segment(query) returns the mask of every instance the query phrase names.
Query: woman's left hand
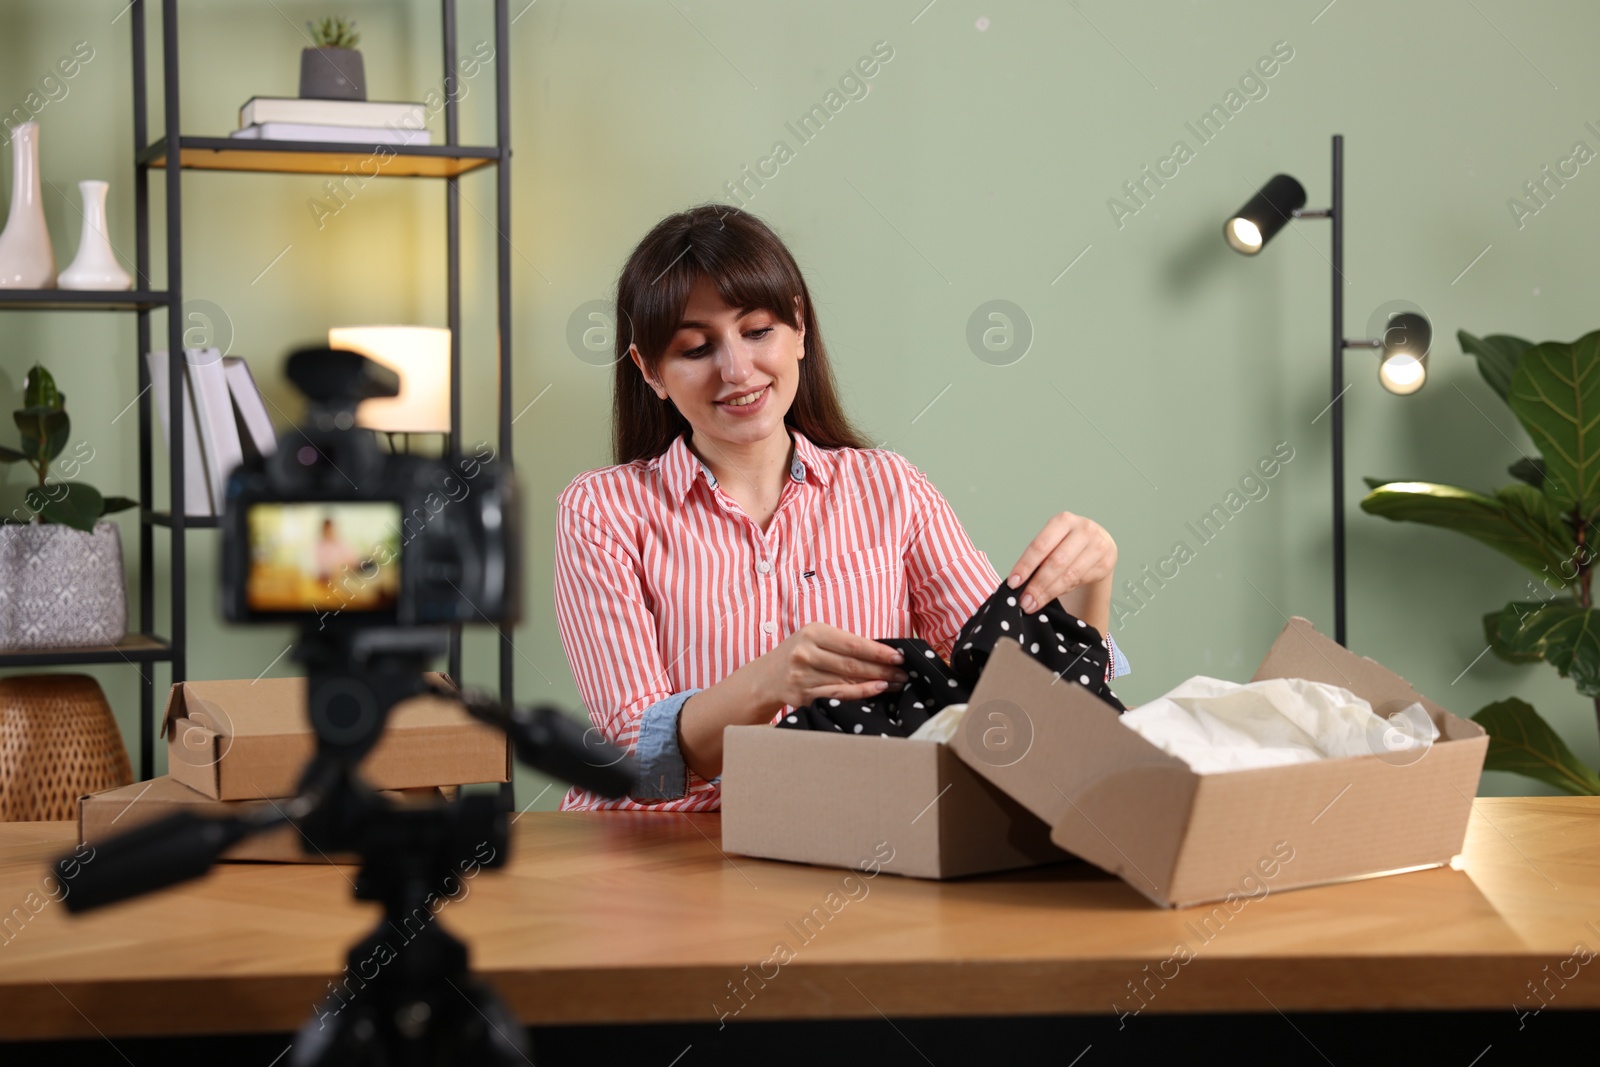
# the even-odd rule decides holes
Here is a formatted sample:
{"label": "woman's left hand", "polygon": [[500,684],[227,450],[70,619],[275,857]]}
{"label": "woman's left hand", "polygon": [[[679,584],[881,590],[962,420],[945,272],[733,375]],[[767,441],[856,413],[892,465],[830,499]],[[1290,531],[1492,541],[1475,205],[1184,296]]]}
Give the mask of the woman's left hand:
{"label": "woman's left hand", "polygon": [[1029,545],[1007,578],[1007,584],[1015,589],[1028,581],[1020,602],[1024,611],[1032,612],[1045,603],[1081,586],[1104,580],[1113,574],[1117,558],[1117,546],[1105,528],[1088,518],[1064,511],[1052,517]]}

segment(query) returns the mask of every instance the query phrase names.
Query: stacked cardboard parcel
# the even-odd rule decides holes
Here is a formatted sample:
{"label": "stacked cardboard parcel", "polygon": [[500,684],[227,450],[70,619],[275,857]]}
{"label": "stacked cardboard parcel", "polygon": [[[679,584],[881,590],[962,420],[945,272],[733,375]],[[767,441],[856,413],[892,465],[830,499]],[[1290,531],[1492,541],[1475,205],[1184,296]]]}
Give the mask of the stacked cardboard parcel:
{"label": "stacked cardboard parcel", "polygon": [[[79,799],[79,841],[93,844],[136,826],[181,811],[220,815],[277,803],[295,795],[300,774],[316,748],[303,678],[189,681],[171,687],[162,728],[168,744],[168,774]],[[359,767],[364,782],[396,799],[447,796],[460,784],[509,781],[510,750],[504,733],[470,717],[458,704],[438,696],[424,695],[402,702],[392,710],[381,738]],[[224,859],[290,862],[347,862],[350,858],[307,851],[296,828],[289,825],[242,840],[225,854]]]}

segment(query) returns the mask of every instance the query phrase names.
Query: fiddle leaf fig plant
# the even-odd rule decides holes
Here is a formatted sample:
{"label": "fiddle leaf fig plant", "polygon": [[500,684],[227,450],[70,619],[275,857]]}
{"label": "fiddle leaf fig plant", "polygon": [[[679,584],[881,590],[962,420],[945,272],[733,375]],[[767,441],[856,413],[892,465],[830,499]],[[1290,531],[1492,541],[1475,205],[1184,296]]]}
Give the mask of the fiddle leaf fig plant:
{"label": "fiddle leaf fig plant", "polygon": [[[1396,521],[1411,521],[1458,531],[1516,561],[1539,580],[1527,582],[1534,599],[1515,601],[1482,616],[1484,639],[1497,657],[1512,664],[1549,663],[1591,701],[1600,727],[1600,613],[1590,597],[1600,518],[1600,330],[1572,342],[1532,342],[1504,334],[1479,338],[1461,330],[1457,336],[1465,353],[1475,358],[1486,382],[1504,400],[1540,451],[1538,456],[1525,455],[1508,469],[1517,482],[1488,493],[1430,482],[1365,480],[1371,491],[1360,503],[1363,511]],[[1486,767],[1533,777],[1569,794],[1600,795],[1600,774],[1583,763],[1530,704],[1514,698],[1487,705],[1472,717],[1490,736]]]}
{"label": "fiddle leaf fig plant", "polygon": [[[101,516],[135,506],[137,502],[125,497],[104,497],[97,489],[82,482],[48,482],[52,465],[65,449],[70,432],[70,420],[65,408],[65,399],[51,374],[37,363],[24,379],[23,407],[12,414],[21,436],[19,449],[0,446],[0,463],[26,462],[35,472],[38,484],[28,487],[25,497],[28,518],[22,521],[14,514],[0,521],[10,524],[21,521],[60,523],[88,533]],[[80,450],[61,464],[73,475],[85,461]]]}

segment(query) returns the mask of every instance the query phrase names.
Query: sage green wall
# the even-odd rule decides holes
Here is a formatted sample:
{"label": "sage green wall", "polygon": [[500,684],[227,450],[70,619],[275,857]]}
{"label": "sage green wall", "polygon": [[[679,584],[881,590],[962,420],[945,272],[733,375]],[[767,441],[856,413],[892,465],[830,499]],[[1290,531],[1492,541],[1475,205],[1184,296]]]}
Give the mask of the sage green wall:
{"label": "sage green wall", "polygon": [[[1009,565],[1051,512],[1067,508],[1101,521],[1119,542],[1119,579],[1158,563],[1279,442],[1294,458],[1134,616],[1112,629],[1134,666],[1118,693],[1139,704],[1196,672],[1244,681],[1291,613],[1333,633],[1329,504],[1327,227],[1299,222],[1253,261],[1225,249],[1219,223],[1273,172],[1297,174],[1317,206],[1328,200],[1329,134],[1347,135],[1347,334],[1389,300],[1411,301],[1432,317],[1438,338],[1428,387],[1409,400],[1382,393],[1365,353],[1351,353],[1346,396],[1350,646],[1385,663],[1459,715],[1515,693],[1539,707],[1590,762],[1597,758],[1594,714],[1550,668],[1511,668],[1482,652],[1480,614],[1528,592],[1518,567],[1458,535],[1388,523],[1357,511],[1364,474],[1495,487],[1529,441],[1453,340],[1456,329],[1568,340],[1595,328],[1590,238],[1600,222],[1600,180],[1586,166],[1521,226],[1506,201],[1581,141],[1600,147],[1600,76],[1589,55],[1600,12],[1581,3],[1435,2],[1002,3],[964,0],[798,3],[512,0],[514,326],[516,446],[528,499],[528,617],[516,634],[518,695],[578,707],[551,610],[553,498],[575,473],[607,463],[609,369],[580,359],[568,342],[569,317],[607,295],[630,247],[660,216],[698,202],[730,200],[725,185],[785,145],[747,201],[789,241],[807,274],[850,411],[870,434],[926,470],[1000,569]],[[320,178],[185,172],[185,294],[247,355],[285,422],[298,410],[278,372],[285,350],[339,322],[443,322],[442,187],[428,182],[373,181],[333,215]],[[40,112],[47,213],[63,264],[77,245],[76,180],[110,179],[113,238],[130,259],[133,242],[129,37],[125,0],[5,4],[0,9],[0,107],[19,106],[78,40],[95,56]],[[224,133],[249,95],[295,93],[301,21],[335,8],[360,20],[372,99],[418,99],[441,88],[434,3],[183,2],[185,131]],[[133,416],[113,421],[135,393],[134,329],[128,316],[8,314],[0,338],[0,407],[13,406],[27,365],[41,359],[68,392],[76,434],[97,450],[83,477],[111,492],[136,489]],[[493,177],[463,182],[467,438],[493,440]],[[215,532],[190,536],[191,675],[202,678],[292,673],[286,631],[221,627],[214,608]],[[1034,334],[1027,356],[1005,367],[978,360],[967,341],[969,316],[995,298],[1018,304]],[[1293,53],[1206,144],[1187,129],[1280,42]],[[893,55],[808,143],[789,128],[876,47]],[[472,141],[492,134],[492,67],[465,81],[464,126]],[[1183,140],[1192,154],[1142,206],[1121,191]],[[132,668],[97,670],[130,740],[138,704]],[[462,52],[490,36],[486,4],[463,0]],[[469,644],[468,680],[493,679],[489,634]],[[528,775],[519,798],[550,808],[560,795]],[[1540,791],[1525,780],[1488,774],[1485,793]],[[120,518],[132,571],[137,527]]]}

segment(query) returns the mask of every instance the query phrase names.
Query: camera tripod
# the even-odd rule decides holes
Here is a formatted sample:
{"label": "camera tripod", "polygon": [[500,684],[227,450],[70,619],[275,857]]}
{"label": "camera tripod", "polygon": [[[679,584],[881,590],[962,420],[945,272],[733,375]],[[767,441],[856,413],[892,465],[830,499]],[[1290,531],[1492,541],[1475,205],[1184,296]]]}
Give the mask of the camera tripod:
{"label": "camera tripod", "polygon": [[589,733],[554,707],[506,708],[477,692],[428,683],[423,667],[448,647],[444,630],[307,626],[294,654],[307,668],[307,705],[318,748],[302,775],[296,798],[220,819],[183,812],[129,831],[97,847],[96,863],[78,869],[67,908],[76,913],[168,887],[205,874],[229,846],[253,834],[288,823],[297,826],[306,851],[355,853],[362,859],[354,895],[381,903],[385,914],[371,933],[348,952],[346,974],[295,1036],[291,1066],[429,1067],[460,1063],[512,1064],[529,1062],[523,1027],[489,988],[469,975],[467,946],[442,929],[430,905],[471,868],[503,866],[508,852],[508,821],[497,796],[474,794],[428,806],[394,803],[361,782],[359,762],[377,742],[394,705],[426,691],[458,702],[474,717],[505,729],[521,763],[606,796],[623,796],[634,783],[633,760],[607,744],[589,741]]}

